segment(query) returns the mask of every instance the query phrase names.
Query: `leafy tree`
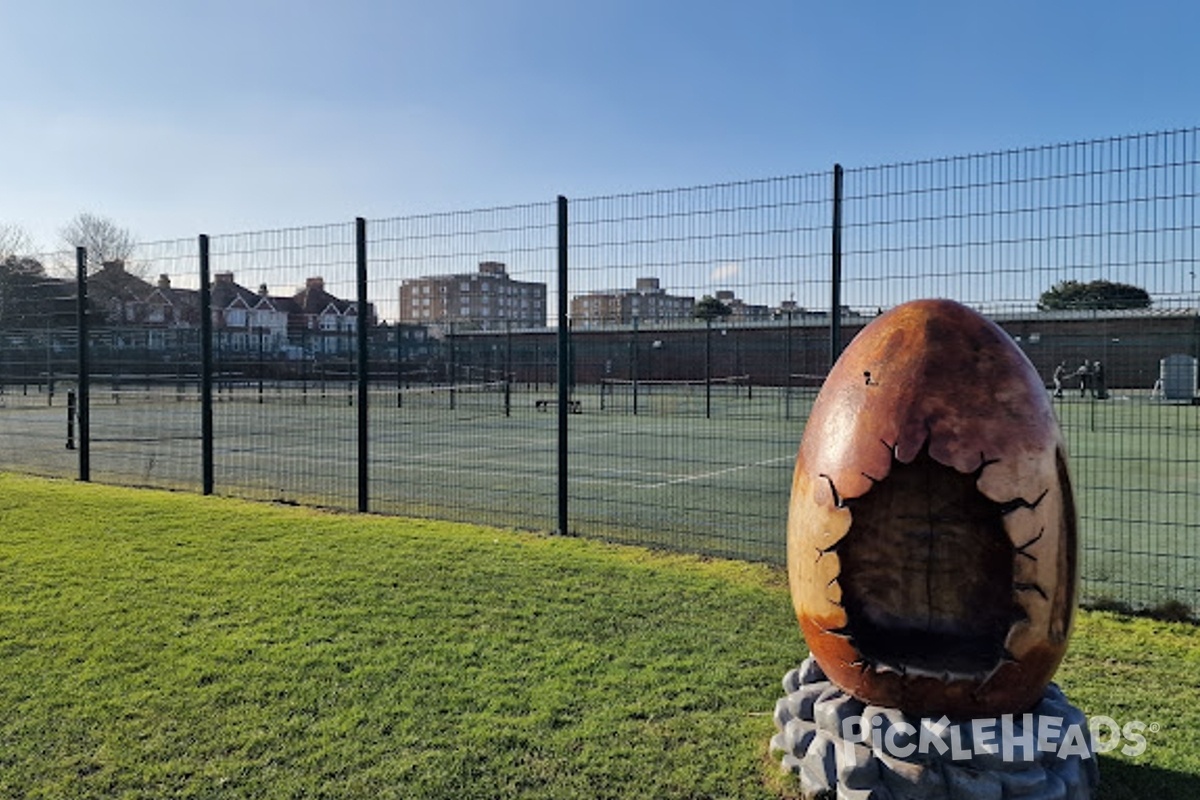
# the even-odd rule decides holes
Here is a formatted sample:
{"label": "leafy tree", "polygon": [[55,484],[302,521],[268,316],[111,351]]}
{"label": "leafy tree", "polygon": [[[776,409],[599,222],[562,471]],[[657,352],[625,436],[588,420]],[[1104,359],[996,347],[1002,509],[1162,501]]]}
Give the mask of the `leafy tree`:
{"label": "leafy tree", "polygon": [[1096,309],[1125,309],[1148,308],[1152,302],[1149,294],[1144,289],[1132,285],[1104,280],[1097,280],[1085,283],[1072,280],[1057,283],[1041,295],[1038,304],[1039,310]]}
{"label": "leafy tree", "polygon": [[718,299],[709,295],[705,295],[696,304],[693,311],[693,316],[700,319],[709,320],[726,317],[732,313],[732,309],[727,305]]}
{"label": "leafy tree", "polygon": [[136,239],[130,230],[122,227],[109,218],[84,212],[74,217],[60,232],[62,243],[72,251],[77,247],[83,247],[87,249],[89,263],[95,270],[105,263],[118,262],[128,262],[136,247]]}

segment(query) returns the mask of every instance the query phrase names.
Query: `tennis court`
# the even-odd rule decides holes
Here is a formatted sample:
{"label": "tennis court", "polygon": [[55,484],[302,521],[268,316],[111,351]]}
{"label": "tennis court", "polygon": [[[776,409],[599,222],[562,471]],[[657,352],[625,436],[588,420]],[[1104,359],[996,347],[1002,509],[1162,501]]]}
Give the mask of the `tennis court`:
{"label": "tennis court", "polygon": [[[599,387],[583,387],[574,394],[580,413],[569,414],[569,517],[573,533],[701,553],[782,562],[792,464],[811,398],[811,392],[734,385],[641,387],[636,415],[629,392],[606,391],[602,411]],[[521,385],[484,384],[458,387],[373,387],[369,413],[370,510],[552,531],[557,525],[557,419],[554,390]],[[1055,401],[1070,451],[1082,527],[1084,595],[1193,602],[1200,583],[1200,407],[1169,405],[1114,391],[1114,399],[1102,402],[1073,398]],[[222,495],[351,509],[357,501],[357,417],[353,385],[331,385],[302,391],[290,386],[225,386],[214,405],[215,490]],[[125,389],[117,393],[92,389],[91,470],[96,481],[200,490],[200,407],[195,390]],[[65,392],[21,395],[8,391],[0,408],[0,440],[8,443],[0,467],[68,477],[76,475],[77,453],[68,449]]]}

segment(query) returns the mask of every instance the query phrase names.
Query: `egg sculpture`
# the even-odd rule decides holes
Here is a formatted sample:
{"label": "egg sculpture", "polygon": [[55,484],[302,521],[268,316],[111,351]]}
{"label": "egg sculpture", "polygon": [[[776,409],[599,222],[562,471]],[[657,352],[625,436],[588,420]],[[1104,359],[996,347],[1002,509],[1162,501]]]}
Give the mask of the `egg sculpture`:
{"label": "egg sculpture", "polygon": [[948,300],[919,300],[901,305],[875,319],[850,343],[829,374],[813,406],[798,452],[788,515],[788,574],[794,608],[811,653],[831,681],[864,702],[897,708],[913,715],[961,719],[1027,711],[1037,703],[1065,653],[1076,603],[1077,571],[1076,517],[1064,445],[1046,388],[1028,359],[1001,328],[965,306]]}

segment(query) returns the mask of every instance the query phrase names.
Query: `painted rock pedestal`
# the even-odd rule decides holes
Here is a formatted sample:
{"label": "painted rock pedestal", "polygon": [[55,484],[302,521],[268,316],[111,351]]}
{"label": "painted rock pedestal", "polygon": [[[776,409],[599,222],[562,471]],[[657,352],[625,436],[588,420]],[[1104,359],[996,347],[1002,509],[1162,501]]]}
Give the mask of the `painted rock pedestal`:
{"label": "painted rock pedestal", "polygon": [[[1094,762],[1084,721],[1081,744],[1057,742],[1072,765],[1050,795],[949,788],[932,739],[967,722],[994,720],[998,738],[1006,717],[1019,745],[1035,711],[1043,716],[1070,706],[1050,682],[1066,650],[1076,599],[1077,525],[1065,451],[1047,391],[1029,361],[999,327],[962,305],[939,299],[903,304],[873,321],[855,338],[832,369],[812,409],[796,461],[788,523],[788,571],[793,602],[812,660],[786,680],[773,747],[783,751],[784,766],[799,771],[808,796],[867,797],[1088,797],[1096,775],[1080,765]],[[913,726],[927,734],[929,752],[886,747],[885,727],[897,736]],[[856,754],[875,768],[846,766]],[[933,782],[943,789],[903,790]],[[861,712],[874,709],[864,729]]]}

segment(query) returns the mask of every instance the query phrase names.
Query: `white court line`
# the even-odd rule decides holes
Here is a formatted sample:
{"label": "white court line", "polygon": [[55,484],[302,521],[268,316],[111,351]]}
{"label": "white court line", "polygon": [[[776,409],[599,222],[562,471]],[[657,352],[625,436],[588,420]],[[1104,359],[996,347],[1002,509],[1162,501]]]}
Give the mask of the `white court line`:
{"label": "white court line", "polygon": [[[439,452],[407,456],[399,461],[395,468],[401,471],[407,468],[409,462],[420,461],[424,462],[413,467],[423,472],[436,472],[454,474],[468,473],[483,476],[499,476],[521,479],[536,478],[540,480],[557,480],[554,472],[534,469],[524,473],[516,473],[511,467],[511,460],[501,457],[476,459],[470,467],[454,464],[439,464],[431,460],[439,457]],[[635,470],[604,469],[597,471],[576,468],[570,478],[571,485],[597,484],[620,487],[632,490],[650,488],[643,480],[647,477],[657,477],[670,473]],[[501,470],[479,469],[479,465],[499,465]]]}
{"label": "white court line", "polygon": [[[606,469],[594,470],[578,467],[573,469],[570,479],[570,484],[599,484],[626,487],[636,489],[646,488],[645,480],[657,478],[670,473],[635,470]],[[436,462],[439,454],[431,453],[417,456],[406,457],[403,461],[421,461],[420,469],[424,471],[442,471],[454,473],[469,472],[473,474],[514,476],[513,469],[503,469],[512,465],[512,460],[501,455],[473,459],[471,467]],[[479,466],[490,466],[501,467],[499,471],[480,471]],[[548,478],[557,478],[553,473],[553,464],[547,464],[550,471],[545,473]],[[541,476],[545,471],[535,470],[531,470]],[[554,456],[550,451],[546,456]]]}
{"label": "white court line", "polygon": [[739,465],[723,469],[699,474],[689,475],[658,483],[645,485],[639,488],[648,489],[659,489],[674,485],[711,478],[743,470],[770,465],[784,461],[793,460],[794,456],[789,455],[774,458],[748,464]]}

